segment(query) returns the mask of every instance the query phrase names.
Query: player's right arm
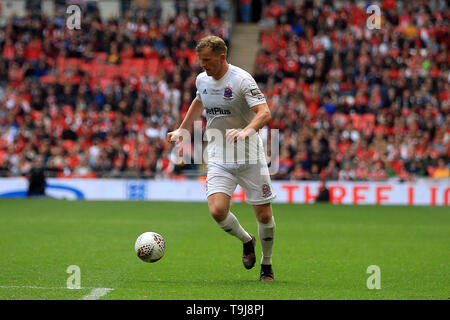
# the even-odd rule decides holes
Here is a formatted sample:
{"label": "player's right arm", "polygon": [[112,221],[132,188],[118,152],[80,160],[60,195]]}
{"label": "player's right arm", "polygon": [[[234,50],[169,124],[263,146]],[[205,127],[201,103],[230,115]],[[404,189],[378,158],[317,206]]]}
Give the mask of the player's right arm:
{"label": "player's right arm", "polygon": [[182,130],[188,130],[192,125],[194,121],[200,117],[204,109],[202,102],[196,97],[192,102],[186,114],[186,115],[178,129],[168,133],[167,138],[168,142],[172,143],[176,143],[182,135]]}

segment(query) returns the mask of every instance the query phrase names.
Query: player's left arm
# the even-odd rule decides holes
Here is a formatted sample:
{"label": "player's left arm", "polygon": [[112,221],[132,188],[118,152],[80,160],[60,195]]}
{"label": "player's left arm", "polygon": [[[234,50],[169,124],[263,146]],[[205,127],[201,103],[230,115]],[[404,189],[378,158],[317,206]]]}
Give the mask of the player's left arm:
{"label": "player's left arm", "polygon": [[255,134],[266,125],[271,119],[271,113],[267,103],[262,103],[252,107],[252,109],[255,113],[255,117],[253,119],[245,128],[241,130],[235,129],[228,130],[226,135],[226,139],[235,140],[243,140]]}
{"label": "player's left arm", "polygon": [[249,107],[255,112],[255,116],[252,120],[246,127],[241,130],[235,128],[228,131],[226,135],[226,139],[230,141],[243,140],[255,134],[269,122],[271,118],[271,113],[266,101],[264,95],[259,88],[255,80],[251,76],[243,78],[240,87],[241,93]]}
{"label": "player's left arm", "polygon": [[268,103],[263,103],[252,107],[252,109],[255,113],[256,114],[252,121],[242,130],[246,133],[251,135],[253,131],[253,133],[257,132],[261,129],[266,125],[268,124],[271,119],[271,112],[267,104]]}

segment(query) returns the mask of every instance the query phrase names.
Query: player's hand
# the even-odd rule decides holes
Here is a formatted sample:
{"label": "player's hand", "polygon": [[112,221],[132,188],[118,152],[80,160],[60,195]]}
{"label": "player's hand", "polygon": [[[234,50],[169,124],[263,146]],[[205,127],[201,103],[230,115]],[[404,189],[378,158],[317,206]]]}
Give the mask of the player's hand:
{"label": "player's hand", "polygon": [[179,129],[172,131],[168,133],[167,134],[167,138],[166,138],[169,143],[174,144],[175,144],[182,141],[182,135]]}
{"label": "player's hand", "polygon": [[247,130],[233,129],[229,129],[231,130],[227,130],[225,137],[227,142],[231,144],[240,140],[244,140],[250,136],[250,134]]}

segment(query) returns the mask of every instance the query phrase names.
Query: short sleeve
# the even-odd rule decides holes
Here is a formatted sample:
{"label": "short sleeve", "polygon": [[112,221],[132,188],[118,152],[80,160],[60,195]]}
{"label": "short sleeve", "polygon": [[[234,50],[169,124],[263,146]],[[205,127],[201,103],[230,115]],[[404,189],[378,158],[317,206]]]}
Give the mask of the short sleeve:
{"label": "short sleeve", "polygon": [[197,75],[196,82],[196,89],[197,87],[196,94],[196,99],[201,102],[202,101],[201,98],[200,93],[198,89],[199,81],[198,77]]}
{"label": "short sleeve", "polygon": [[196,99],[201,102],[202,102],[200,94],[200,93],[197,89],[196,94]]}
{"label": "short sleeve", "polygon": [[260,89],[259,88],[255,80],[251,77],[247,77],[242,80],[241,85],[241,91],[246,101],[250,108],[260,104],[266,103],[266,100],[264,95]]}

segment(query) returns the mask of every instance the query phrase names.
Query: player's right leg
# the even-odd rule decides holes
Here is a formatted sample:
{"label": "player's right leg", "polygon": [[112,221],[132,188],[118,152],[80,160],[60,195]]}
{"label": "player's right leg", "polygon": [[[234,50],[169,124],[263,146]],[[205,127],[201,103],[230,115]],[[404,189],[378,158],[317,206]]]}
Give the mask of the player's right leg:
{"label": "player's right leg", "polygon": [[242,260],[245,268],[250,269],[255,265],[255,259],[254,246],[256,241],[255,237],[244,230],[235,216],[230,210],[231,197],[237,185],[234,176],[224,168],[220,166],[212,164],[208,164],[208,171],[206,183],[209,210],[213,218],[222,229],[231,235],[239,239],[243,244],[243,253]]}
{"label": "player's right leg", "polygon": [[255,251],[254,246],[255,248],[256,239],[253,235],[249,234],[240,224],[237,218],[230,210],[230,196],[222,192],[218,192],[208,196],[208,204],[211,215],[222,229],[231,235],[239,239],[243,244],[243,250],[242,261],[246,269],[251,269],[254,265],[256,261]]}

